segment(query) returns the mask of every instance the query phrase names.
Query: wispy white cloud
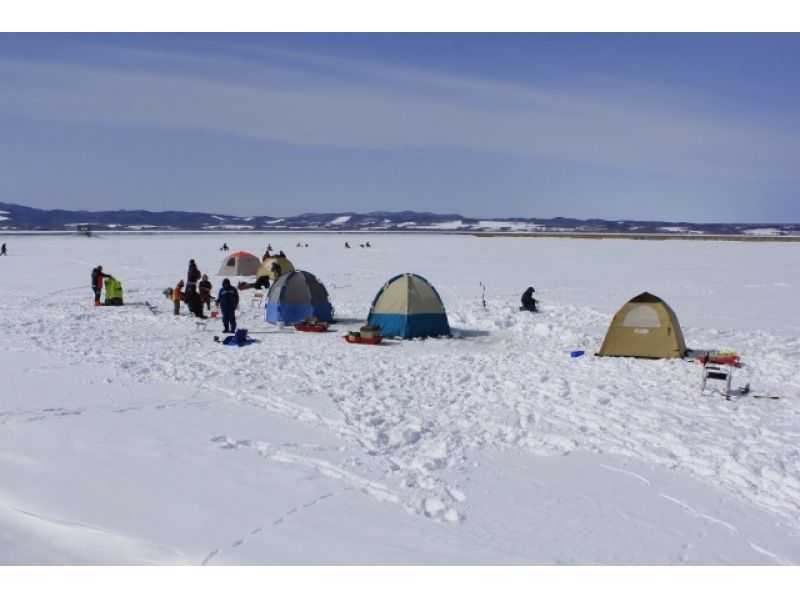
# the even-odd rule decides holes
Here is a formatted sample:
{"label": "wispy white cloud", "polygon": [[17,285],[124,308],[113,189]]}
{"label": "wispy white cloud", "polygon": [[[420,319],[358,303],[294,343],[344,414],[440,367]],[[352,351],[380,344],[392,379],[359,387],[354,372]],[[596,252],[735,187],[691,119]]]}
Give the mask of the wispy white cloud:
{"label": "wispy white cloud", "polygon": [[[714,100],[686,90],[670,90],[671,96],[629,81],[615,81],[612,89],[587,84],[569,89],[516,84],[302,53],[242,48],[248,58],[238,58],[220,53],[203,57],[159,51],[112,50],[116,58],[103,65],[0,59],[0,113],[36,119],[207,131],[294,144],[353,150],[396,150],[419,148],[497,152],[602,166],[691,175],[710,175],[729,178],[796,177],[800,143],[792,131],[779,130],[765,122],[741,121],[714,115]],[[674,102],[675,95],[690,101]]]}

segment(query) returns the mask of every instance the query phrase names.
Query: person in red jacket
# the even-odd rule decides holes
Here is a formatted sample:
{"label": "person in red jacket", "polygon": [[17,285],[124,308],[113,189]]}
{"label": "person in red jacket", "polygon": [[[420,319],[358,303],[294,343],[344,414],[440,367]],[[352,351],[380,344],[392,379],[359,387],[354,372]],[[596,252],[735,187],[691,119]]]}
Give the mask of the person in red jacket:
{"label": "person in red jacket", "polygon": [[199,269],[196,264],[194,259],[189,260],[189,264],[186,281],[187,290],[191,288],[196,286],[201,277],[201,273]]}
{"label": "person in red jacket", "polygon": [[94,294],[94,306],[101,306],[100,298],[103,285],[103,279],[111,276],[103,272],[102,266],[98,266],[92,270],[91,277],[91,284]]}
{"label": "person in red jacket", "polygon": [[203,273],[201,281],[198,283],[198,287],[200,298],[202,303],[205,304],[206,308],[210,310],[211,292],[212,287],[212,283],[208,279],[208,275]]}

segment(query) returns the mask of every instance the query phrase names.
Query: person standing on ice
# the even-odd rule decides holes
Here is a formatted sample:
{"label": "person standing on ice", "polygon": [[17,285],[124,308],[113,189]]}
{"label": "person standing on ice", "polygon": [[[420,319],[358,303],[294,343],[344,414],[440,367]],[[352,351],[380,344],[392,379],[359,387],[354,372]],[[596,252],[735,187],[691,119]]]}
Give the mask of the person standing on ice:
{"label": "person standing on ice", "polygon": [[199,294],[202,302],[210,311],[210,306],[212,283],[208,279],[208,275],[203,273],[201,281],[198,284]]}
{"label": "person standing on ice", "polygon": [[174,315],[180,315],[180,306],[181,302],[184,298],[183,287],[184,289],[184,281],[180,280],[173,289],[172,294],[172,298],[174,306]]}
{"label": "person standing on ice", "polygon": [[193,258],[189,262],[186,282],[187,290],[190,288],[196,288],[197,282],[201,279],[201,274]]}
{"label": "person standing on ice", "polygon": [[220,290],[215,304],[220,308],[222,315],[224,329],[223,333],[236,333],[236,324],[235,311],[239,303],[239,295],[237,290],[231,284],[229,279],[225,278],[222,283],[222,287]]}
{"label": "person standing on ice", "polygon": [[0,249],[0,255],[5,256],[7,255],[7,248],[6,243],[3,243],[1,248]]}
{"label": "person standing on ice", "polygon": [[101,306],[100,298],[103,285],[103,279],[112,277],[109,274],[103,273],[102,266],[100,265],[92,270],[91,277],[91,286],[94,293],[94,306]]}

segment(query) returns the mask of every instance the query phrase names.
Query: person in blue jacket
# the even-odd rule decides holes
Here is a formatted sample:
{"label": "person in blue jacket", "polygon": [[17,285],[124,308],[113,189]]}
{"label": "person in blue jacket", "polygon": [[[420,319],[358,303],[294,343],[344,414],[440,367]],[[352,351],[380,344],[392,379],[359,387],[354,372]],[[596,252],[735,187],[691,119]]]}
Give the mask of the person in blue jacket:
{"label": "person in blue jacket", "polygon": [[223,332],[228,333],[236,333],[236,324],[235,311],[238,306],[239,300],[239,294],[235,287],[232,286],[229,279],[225,278],[223,282],[216,301],[216,305],[220,308],[222,316],[224,328]]}

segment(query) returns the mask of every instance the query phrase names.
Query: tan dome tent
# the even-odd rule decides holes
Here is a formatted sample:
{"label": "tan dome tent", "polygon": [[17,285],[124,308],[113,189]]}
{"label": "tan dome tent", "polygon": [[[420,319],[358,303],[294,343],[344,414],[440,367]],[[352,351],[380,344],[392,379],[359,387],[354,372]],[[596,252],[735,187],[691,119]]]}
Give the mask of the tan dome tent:
{"label": "tan dome tent", "polygon": [[274,282],[276,279],[275,273],[272,269],[272,264],[277,263],[281,269],[281,274],[284,274],[295,271],[296,269],[290,260],[283,256],[271,256],[264,260],[261,264],[256,274],[256,277],[267,276]]}
{"label": "tan dome tent", "polygon": [[218,276],[254,276],[259,268],[260,262],[256,256],[246,252],[241,251],[233,253],[226,257],[221,266],[218,272]]}
{"label": "tan dome tent", "polygon": [[646,292],[635,297],[622,306],[613,318],[597,356],[621,356],[651,358],[683,358],[687,351],[682,332],[676,315],[672,309],[658,297]]}

